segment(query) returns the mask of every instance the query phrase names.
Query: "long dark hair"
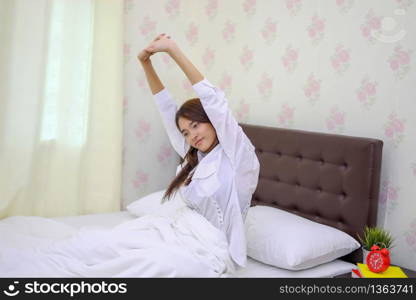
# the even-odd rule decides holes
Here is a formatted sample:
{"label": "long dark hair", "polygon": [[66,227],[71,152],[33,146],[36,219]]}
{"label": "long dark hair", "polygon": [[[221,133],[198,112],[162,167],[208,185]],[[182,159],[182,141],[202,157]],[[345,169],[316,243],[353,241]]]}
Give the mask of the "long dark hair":
{"label": "long dark hair", "polygon": [[[178,174],[172,181],[168,187],[162,199],[162,202],[169,200],[172,194],[183,184],[188,185],[192,180],[193,172],[189,178],[188,177],[190,173],[198,164],[197,149],[191,146],[183,159],[182,157],[180,163],[181,165],[185,160],[187,163]],[[176,113],[175,120],[176,125],[179,131],[180,129],[178,121],[180,117],[182,117],[194,121],[205,123],[211,123],[201,103],[199,98],[192,98],[183,103]]]}

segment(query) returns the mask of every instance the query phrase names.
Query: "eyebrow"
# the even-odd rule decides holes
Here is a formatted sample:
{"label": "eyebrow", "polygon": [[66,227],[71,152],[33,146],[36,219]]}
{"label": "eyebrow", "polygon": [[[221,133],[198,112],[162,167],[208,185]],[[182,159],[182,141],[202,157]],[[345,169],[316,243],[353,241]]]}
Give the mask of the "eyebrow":
{"label": "eyebrow", "polygon": [[[191,124],[197,121],[190,121],[188,125],[188,126],[191,125],[193,125]],[[188,129],[182,129],[181,132],[182,133],[186,130]]]}

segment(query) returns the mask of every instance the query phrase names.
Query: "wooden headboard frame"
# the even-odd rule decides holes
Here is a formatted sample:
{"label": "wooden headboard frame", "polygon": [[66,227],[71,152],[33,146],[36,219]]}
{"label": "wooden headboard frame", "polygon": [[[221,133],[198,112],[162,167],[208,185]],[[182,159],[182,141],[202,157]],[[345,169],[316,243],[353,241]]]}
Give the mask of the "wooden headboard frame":
{"label": "wooden headboard frame", "polygon": [[[250,139],[255,147],[260,163],[260,172],[258,186],[252,198],[252,205],[266,205],[279,208],[320,223],[334,227],[347,233],[357,240],[357,233],[362,234],[365,225],[376,226],[380,180],[383,141],[375,139],[288,129],[245,124],[240,124],[243,130]],[[359,249],[341,259],[354,263],[362,261],[362,252]]]}

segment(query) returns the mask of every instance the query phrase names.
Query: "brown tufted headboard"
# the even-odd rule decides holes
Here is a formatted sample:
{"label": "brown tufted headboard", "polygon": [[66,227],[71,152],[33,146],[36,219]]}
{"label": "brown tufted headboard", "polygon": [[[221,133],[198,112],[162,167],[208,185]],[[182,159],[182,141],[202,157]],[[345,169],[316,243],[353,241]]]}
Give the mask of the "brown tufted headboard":
{"label": "brown tufted headboard", "polygon": [[[267,205],[279,208],[320,223],[340,229],[357,239],[357,232],[361,235],[365,225],[376,226],[383,141],[375,139],[356,137],[254,125],[240,124],[244,131],[255,147],[260,164],[260,172],[258,185],[252,199],[252,205]],[[357,250],[341,259],[355,263],[362,260],[361,249]]]}

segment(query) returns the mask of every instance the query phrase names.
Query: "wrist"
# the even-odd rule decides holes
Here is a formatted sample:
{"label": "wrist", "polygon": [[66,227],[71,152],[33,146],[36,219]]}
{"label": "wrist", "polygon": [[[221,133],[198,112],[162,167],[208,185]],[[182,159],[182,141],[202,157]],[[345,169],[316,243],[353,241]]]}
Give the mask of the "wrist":
{"label": "wrist", "polygon": [[151,63],[151,61],[149,57],[148,59],[144,60],[139,60],[142,65],[150,65]]}
{"label": "wrist", "polygon": [[168,54],[172,56],[180,52],[180,48],[175,44],[177,43],[172,43],[172,45],[170,45],[167,51]]}

